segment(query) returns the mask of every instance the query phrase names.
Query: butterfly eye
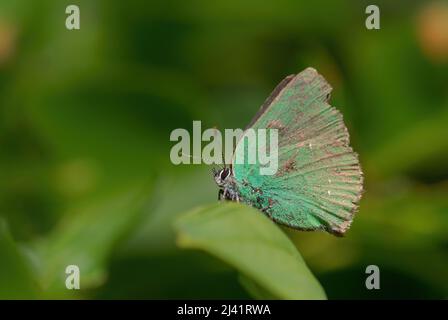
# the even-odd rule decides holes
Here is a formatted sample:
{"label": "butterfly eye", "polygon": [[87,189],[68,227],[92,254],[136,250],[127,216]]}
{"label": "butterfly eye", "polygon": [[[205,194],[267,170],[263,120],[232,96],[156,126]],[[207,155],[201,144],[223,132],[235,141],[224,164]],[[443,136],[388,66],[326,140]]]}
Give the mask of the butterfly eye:
{"label": "butterfly eye", "polygon": [[225,180],[228,176],[230,172],[231,171],[227,168],[226,168],[222,170],[220,176],[221,180]]}

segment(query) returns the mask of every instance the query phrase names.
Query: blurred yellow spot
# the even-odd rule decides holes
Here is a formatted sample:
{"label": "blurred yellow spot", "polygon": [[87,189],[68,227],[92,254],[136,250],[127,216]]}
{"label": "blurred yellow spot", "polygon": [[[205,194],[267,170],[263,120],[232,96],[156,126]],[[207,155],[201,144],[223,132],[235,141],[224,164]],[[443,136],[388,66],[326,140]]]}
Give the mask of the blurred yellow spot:
{"label": "blurred yellow spot", "polygon": [[17,34],[17,29],[14,25],[9,22],[5,20],[0,18],[0,66],[5,64],[13,57],[16,50]]}
{"label": "blurred yellow spot", "polygon": [[448,2],[432,2],[424,7],[421,11],[418,17],[417,25],[419,42],[425,55],[434,62],[439,63],[448,62]]}
{"label": "blurred yellow spot", "polygon": [[59,189],[62,193],[68,196],[78,196],[86,193],[92,190],[96,184],[97,178],[97,172],[91,162],[83,159],[79,159],[77,160],[73,160],[62,165],[58,169],[56,173],[56,182]]}

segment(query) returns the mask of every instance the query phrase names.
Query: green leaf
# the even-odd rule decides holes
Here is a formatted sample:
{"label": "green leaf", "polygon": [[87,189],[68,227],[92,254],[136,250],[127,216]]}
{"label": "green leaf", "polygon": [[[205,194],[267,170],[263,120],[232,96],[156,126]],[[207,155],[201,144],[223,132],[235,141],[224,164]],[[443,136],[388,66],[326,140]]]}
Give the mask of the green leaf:
{"label": "green leaf", "polygon": [[[142,221],[129,240],[122,248],[127,254],[131,253],[136,254],[147,254],[157,252],[166,252],[174,250],[178,250],[175,245],[175,235],[172,226],[174,220],[186,210],[208,203],[212,199],[216,199],[215,183],[212,178],[209,168],[205,167],[201,168],[195,167],[190,171],[177,167],[175,172],[171,175],[167,174],[158,180],[152,196],[153,201],[149,210],[146,210],[145,216]],[[173,195],[182,194],[183,196],[173,201]],[[205,189],[197,188],[198,185],[205,186]]]}
{"label": "green leaf", "polygon": [[97,201],[76,209],[68,215],[52,233],[42,242],[37,244],[37,250],[41,263],[41,281],[46,294],[51,298],[68,296],[74,293],[66,289],[65,284],[66,275],[65,270],[68,265],[77,265],[80,270],[81,295],[83,290],[101,285],[106,279],[106,267],[109,257],[117,245],[139,221],[142,208],[146,203],[148,190],[141,187],[130,189],[108,197],[101,201]]}
{"label": "green leaf", "polygon": [[36,298],[38,290],[37,282],[34,278],[30,267],[29,267],[25,258],[18,249],[10,235],[3,220],[0,220],[0,299],[23,299]]}
{"label": "green leaf", "polygon": [[263,300],[274,300],[277,298],[254,281],[247,277],[241,274],[240,275],[239,280],[240,284],[244,287],[249,294],[256,299]]}
{"label": "green leaf", "polygon": [[327,299],[324,290],[308,268],[294,245],[278,226],[260,212],[250,207],[234,203],[218,203],[213,205],[198,208],[178,218],[175,225],[178,235],[177,242],[180,247],[184,248],[201,249],[221,259],[238,270],[243,276],[240,280],[246,289],[256,297],[268,297],[280,299]]}

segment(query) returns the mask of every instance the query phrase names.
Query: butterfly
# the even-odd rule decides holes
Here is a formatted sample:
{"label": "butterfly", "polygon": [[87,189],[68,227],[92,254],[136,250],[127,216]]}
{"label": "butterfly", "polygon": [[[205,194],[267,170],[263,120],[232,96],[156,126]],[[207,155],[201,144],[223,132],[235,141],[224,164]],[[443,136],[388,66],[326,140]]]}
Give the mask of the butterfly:
{"label": "butterfly", "polygon": [[235,154],[243,151],[244,145],[241,138],[235,147],[232,165],[213,171],[214,179],[219,188],[219,199],[245,203],[260,210],[275,222],[295,229],[308,231],[323,230],[340,237],[348,230],[357,211],[363,190],[363,175],[358,157],[349,144],[349,134],[340,112],[329,104],[330,95],[332,88],[324,78],[314,68],[308,68],[298,74],[286,77],[274,90],[246,128],[261,129],[278,129],[278,169],[275,175],[260,175],[260,163],[250,164],[246,162],[235,164]]}

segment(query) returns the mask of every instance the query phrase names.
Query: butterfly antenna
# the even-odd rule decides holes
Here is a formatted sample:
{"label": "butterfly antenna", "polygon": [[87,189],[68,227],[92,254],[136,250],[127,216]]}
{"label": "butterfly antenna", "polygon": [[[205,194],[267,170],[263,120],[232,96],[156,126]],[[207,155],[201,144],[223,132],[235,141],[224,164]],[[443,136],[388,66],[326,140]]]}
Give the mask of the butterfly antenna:
{"label": "butterfly antenna", "polygon": [[[227,168],[225,156],[225,153],[222,142],[221,140],[221,149],[222,155],[223,167],[224,169]],[[213,128],[215,132],[214,133],[214,139],[216,139],[216,135],[219,131],[217,126],[214,126]]]}
{"label": "butterfly antenna", "polygon": [[182,152],[181,153],[182,156],[186,156],[193,159],[202,159],[200,157],[196,157],[188,154],[186,154]]}

